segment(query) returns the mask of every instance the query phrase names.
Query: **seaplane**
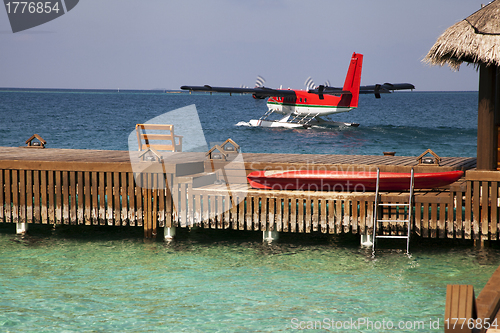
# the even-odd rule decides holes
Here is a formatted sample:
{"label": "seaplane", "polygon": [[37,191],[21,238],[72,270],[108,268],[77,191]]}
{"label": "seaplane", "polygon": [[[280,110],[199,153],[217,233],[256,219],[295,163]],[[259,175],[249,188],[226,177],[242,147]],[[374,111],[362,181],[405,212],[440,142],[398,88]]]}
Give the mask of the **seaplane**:
{"label": "seaplane", "polygon": [[[388,83],[364,86],[360,86],[363,57],[361,53],[353,53],[350,62],[344,84],[342,88],[328,86],[328,82],[324,85],[315,86],[311,78],[306,79],[306,90],[301,90],[268,88],[263,85],[265,81],[259,76],[255,88],[239,87],[213,87],[209,85],[199,86],[181,86],[182,90],[207,92],[247,94],[252,94],[254,98],[259,99],[268,98],[267,102],[268,110],[260,119],[253,119],[247,124],[251,126],[295,128],[326,127],[337,126],[356,127],[360,124],[331,121],[321,117],[350,111],[358,107],[359,94],[374,94],[376,98],[380,98],[380,94],[398,90],[416,89],[414,85],[409,83],[398,83],[394,84]],[[272,114],[279,115],[279,119],[273,119]]]}

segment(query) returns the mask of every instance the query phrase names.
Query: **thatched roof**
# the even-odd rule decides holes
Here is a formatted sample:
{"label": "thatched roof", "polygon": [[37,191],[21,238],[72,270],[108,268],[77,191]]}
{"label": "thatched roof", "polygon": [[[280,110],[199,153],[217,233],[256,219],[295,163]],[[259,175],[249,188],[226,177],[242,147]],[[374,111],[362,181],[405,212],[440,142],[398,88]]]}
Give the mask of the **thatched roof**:
{"label": "thatched roof", "polygon": [[434,65],[438,65],[442,66],[448,64],[453,70],[458,70],[462,62],[465,62],[477,64],[500,65],[500,0],[495,0],[463,20],[455,24],[446,30],[437,40],[426,56],[423,61]]}

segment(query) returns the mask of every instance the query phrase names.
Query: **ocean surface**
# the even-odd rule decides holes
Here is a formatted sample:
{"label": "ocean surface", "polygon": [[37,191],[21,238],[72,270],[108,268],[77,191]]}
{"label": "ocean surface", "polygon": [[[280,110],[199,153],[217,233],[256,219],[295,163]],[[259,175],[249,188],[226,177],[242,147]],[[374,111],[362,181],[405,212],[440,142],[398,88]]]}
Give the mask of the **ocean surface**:
{"label": "ocean surface", "polygon": [[169,94],[160,92],[88,91],[9,91],[0,89],[0,115],[2,122],[0,129],[0,146],[22,146],[35,132],[47,141],[50,148],[106,149],[128,150],[128,136],[134,129],[136,123],[142,123],[171,111],[191,105],[195,105],[207,144],[224,141],[230,137],[242,147],[242,152],[261,153],[295,153],[381,155],[383,151],[394,151],[401,156],[417,156],[429,148],[441,156],[458,156],[471,157],[476,155],[477,139],[477,92],[399,92],[391,94],[383,94],[381,99],[376,99],[371,95],[361,95],[358,109],[346,113],[329,116],[331,120],[361,124],[356,128],[349,127],[326,130],[309,129],[303,130],[256,128],[240,125],[252,119],[259,119],[267,109],[265,100],[255,100],[250,95],[204,94]]}
{"label": "ocean surface", "polygon": [[[262,244],[260,232],[209,231],[201,229],[181,230],[175,242],[144,241],[141,228],[31,227],[29,235],[23,237],[15,235],[15,225],[0,223],[0,332],[281,332],[304,331],[369,332],[443,332],[446,284],[473,284],[477,296],[500,263],[500,250],[496,247],[482,249],[474,248],[470,242],[412,239],[410,258],[403,253],[404,244],[397,243],[380,247],[374,259],[370,249],[360,248],[358,237],[350,235],[337,236],[284,234],[275,245]],[[361,123],[357,128],[316,129],[300,130],[253,128],[241,124],[259,118],[266,110],[265,102],[246,96],[170,94],[156,91],[52,91],[0,89],[0,146],[21,146],[36,132],[47,141],[50,148],[106,149],[128,150],[128,138],[136,123],[142,123],[178,108],[195,105],[207,144],[232,139],[242,146],[242,152],[306,153],[380,155],[384,151],[395,151],[397,155],[417,156],[429,148],[442,156],[475,156],[477,131],[477,92],[399,92],[376,99],[372,96],[361,96],[358,110],[333,116],[332,120]]]}

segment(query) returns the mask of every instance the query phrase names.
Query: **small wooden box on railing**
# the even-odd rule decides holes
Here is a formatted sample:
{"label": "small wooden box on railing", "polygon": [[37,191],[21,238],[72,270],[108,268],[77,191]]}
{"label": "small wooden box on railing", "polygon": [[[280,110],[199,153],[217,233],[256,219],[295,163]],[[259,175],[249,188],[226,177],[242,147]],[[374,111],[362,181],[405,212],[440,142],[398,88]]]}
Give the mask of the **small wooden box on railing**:
{"label": "small wooden box on railing", "polygon": [[26,139],[26,146],[24,147],[31,148],[45,148],[45,146],[47,143],[42,137],[37,134],[33,134],[27,141]]}
{"label": "small wooden box on railing", "polygon": [[[441,161],[441,158],[434,152],[430,149],[427,149],[427,150],[416,158],[419,166],[422,165],[430,165],[439,166]],[[426,157],[427,154],[430,154],[434,157]]]}
{"label": "small wooden box on railing", "polygon": [[214,160],[229,161],[233,159],[240,151],[240,146],[230,138],[220,145],[215,145],[206,153],[206,157],[210,160]]}

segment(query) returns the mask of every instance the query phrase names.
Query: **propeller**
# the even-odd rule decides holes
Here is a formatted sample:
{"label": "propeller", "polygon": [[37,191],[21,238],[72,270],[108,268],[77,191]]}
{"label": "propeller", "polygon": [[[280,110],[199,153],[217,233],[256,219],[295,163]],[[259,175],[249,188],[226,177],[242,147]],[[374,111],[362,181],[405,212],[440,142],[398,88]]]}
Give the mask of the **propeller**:
{"label": "propeller", "polygon": [[308,90],[313,89],[315,88],[315,84],[311,77],[309,76],[304,83],[304,84]]}
{"label": "propeller", "polygon": [[327,80],[324,85],[326,87],[330,87],[331,85],[329,80]]}
{"label": "propeller", "polygon": [[267,81],[262,77],[263,76],[258,75],[256,80],[255,87],[263,87],[265,82]]}
{"label": "propeller", "polygon": [[[264,85],[266,81],[262,76],[258,75],[256,79],[255,88],[264,88]],[[267,97],[259,95],[254,93],[253,95],[252,95],[254,99],[264,99]]]}

